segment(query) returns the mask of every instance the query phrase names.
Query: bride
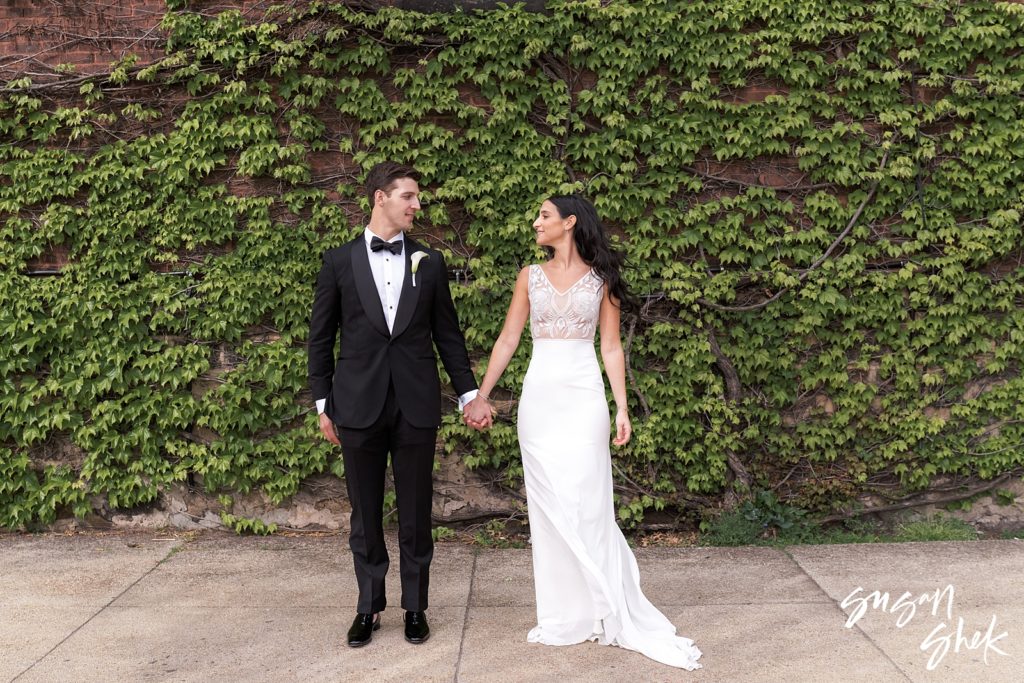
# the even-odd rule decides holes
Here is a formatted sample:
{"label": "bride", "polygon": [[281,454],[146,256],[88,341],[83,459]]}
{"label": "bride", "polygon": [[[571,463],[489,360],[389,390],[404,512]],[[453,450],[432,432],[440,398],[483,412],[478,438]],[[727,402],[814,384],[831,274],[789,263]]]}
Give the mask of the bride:
{"label": "bride", "polygon": [[533,351],[519,404],[518,429],[527,494],[538,624],[528,634],[529,642],[565,646],[589,640],[634,650],[665,664],[690,670],[698,668],[701,653],[691,640],[675,635],[675,626],[647,600],[640,588],[637,562],[615,521],[609,444],[610,422],[605,389],[594,347],[594,333],[599,327],[601,353],[616,405],[614,445],[621,446],[630,441],[631,425],[627,411],[624,358],[620,335],[620,304],[630,297],[621,273],[624,255],[612,249],[592,203],[578,195],[552,197],[542,204],[535,222],[536,240],[550,256],[546,263],[527,266],[519,273],[504,326],[494,346],[478,397],[465,408],[465,423],[478,428],[491,424],[490,394],[517,348],[528,318],[533,339]]}

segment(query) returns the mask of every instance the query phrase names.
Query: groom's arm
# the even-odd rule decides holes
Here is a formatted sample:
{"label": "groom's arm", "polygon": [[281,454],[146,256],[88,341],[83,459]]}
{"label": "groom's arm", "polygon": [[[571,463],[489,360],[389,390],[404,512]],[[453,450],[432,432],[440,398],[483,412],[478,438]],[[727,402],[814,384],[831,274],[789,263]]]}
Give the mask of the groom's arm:
{"label": "groom's arm", "polygon": [[477,389],[477,385],[469,360],[464,338],[451,295],[446,266],[443,257],[439,252],[435,252],[438,258],[436,262],[438,270],[435,274],[434,300],[432,308],[432,337],[443,365],[451,380],[456,393],[460,395],[460,408],[474,398]]}
{"label": "groom's arm", "polygon": [[323,413],[326,401],[331,391],[335,365],[334,348],[339,326],[340,298],[336,283],[332,254],[328,251],[324,253],[322,266],[317,280],[310,322],[310,329],[307,346],[308,352],[308,378],[313,398],[317,404],[318,413]]}

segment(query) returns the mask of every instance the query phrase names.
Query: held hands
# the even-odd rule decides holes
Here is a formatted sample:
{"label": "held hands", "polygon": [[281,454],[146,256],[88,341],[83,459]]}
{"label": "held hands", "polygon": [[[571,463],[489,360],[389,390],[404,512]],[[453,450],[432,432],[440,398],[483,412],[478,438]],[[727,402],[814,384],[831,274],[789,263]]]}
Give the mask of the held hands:
{"label": "held hands", "polygon": [[628,443],[631,437],[632,429],[628,414],[625,408],[620,408],[617,412],[615,420],[616,426],[616,435],[612,442],[616,446],[622,446]]}
{"label": "held hands", "polygon": [[479,431],[490,428],[493,423],[493,410],[487,399],[483,395],[479,394],[465,406],[463,414],[463,420],[466,425]]}
{"label": "held hands", "polygon": [[339,446],[341,445],[335,430],[334,425],[330,418],[324,413],[319,414],[319,426],[321,434],[330,442],[335,445]]}

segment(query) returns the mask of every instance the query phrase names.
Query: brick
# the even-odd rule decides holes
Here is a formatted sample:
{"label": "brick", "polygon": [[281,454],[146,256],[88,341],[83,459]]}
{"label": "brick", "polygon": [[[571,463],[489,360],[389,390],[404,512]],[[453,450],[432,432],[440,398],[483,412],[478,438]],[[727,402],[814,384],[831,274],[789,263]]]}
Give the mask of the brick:
{"label": "brick", "polygon": [[[135,39],[158,25],[166,10],[165,0],[0,0],[0,35],[9,34],[7,38],[0,41],[0,58],[32,56],[48,64],[68,63],[89,67],[99,64],[104,66],[127,53],[145,53],[150,61],[162,56],[162,52],[150,43],[134,44]],[[99,40],[90,36],[110,35],[125,36],[123,40]],[[69,38],[65,33],[83,37],[79,42],[67,45]]]}
{"label": "brick", "polygon": [[53,245],[37,257],[26,262],[26,270],[30,272],[38,271],[60,270],[69,263],[69,252],[68,247],[61,245]]}
{"label": "brick", "polygon": [[349,158],[338,151],[324,151],[320,152],[311,152],[306,156],[310,164],[311,171],[314,176],[325,175],[330,175],[338,172],[346,166],[345,160]]}
{"label": "brick", "polygon": [[800,174],[783,174],[776,172],[769,171],[758,175],[758,180],[760,184],[775,188],[781,188],[794,186],[799,182]]}
{"label": "brick", "polygon": [[731,95],[727,100],[736,103],[756,103],[761,102],[770,95],[786,95],[786,90],[771,86],[757,85],[749,86],[732,91]]}

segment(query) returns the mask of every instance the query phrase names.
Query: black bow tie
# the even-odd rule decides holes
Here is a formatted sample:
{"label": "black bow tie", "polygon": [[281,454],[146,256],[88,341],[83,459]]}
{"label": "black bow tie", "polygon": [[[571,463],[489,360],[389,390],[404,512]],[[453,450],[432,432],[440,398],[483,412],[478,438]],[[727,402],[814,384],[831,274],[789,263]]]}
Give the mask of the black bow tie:
{"label": "black bow tie", "polygon": [[395,255],[399,255],[402,253],[403,245],[403,240],[398,240],[391,242],[385,241],[376,236],[373,236],[370,245],[371,251],[378,252],[385,249]]}

